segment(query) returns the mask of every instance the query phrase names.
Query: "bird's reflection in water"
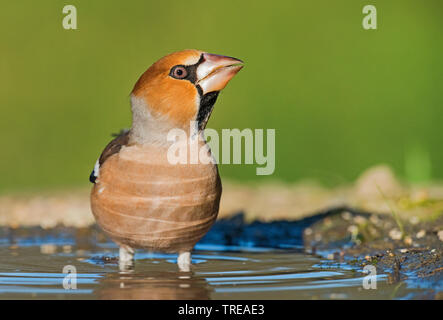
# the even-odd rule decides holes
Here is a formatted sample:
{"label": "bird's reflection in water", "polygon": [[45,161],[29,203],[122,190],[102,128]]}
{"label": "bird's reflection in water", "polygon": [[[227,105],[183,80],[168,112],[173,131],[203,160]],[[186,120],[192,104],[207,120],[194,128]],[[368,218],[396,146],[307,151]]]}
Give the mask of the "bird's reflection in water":
{"label": "bird's reflection in water", "polygon": [[99,285],[95,293],[96,293],[99,299],[106,299],[110,300],[115,299],[121,300],[125,299],[138,300],[181,300],[194,299],[203,300],[210,299],[211,289],[204,278],[196,278],[192,272],[154,271],[138,273],[132,270],[127,270],[114,273],[107,273],[104,277],[99,280]]}

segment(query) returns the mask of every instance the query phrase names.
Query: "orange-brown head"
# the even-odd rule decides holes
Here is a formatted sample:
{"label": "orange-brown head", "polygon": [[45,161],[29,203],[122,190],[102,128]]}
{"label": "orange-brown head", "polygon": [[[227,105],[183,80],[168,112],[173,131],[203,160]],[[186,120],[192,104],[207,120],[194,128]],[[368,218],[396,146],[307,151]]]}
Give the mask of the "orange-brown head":
{"label": "orange-brown head", "polygon": [[171,127],[188,128],[191,121],[196,120],[200,130],[204,128],[211,112],[214,104],[219,93],[242,67],[242,61],[235,58],[207,53],[196,50],[184,50],[167,55],[156,62],[139,78],[135,85],[132,94],[133,126],[150,126],[152,132],[154,125],[148,123],[158,120]]}

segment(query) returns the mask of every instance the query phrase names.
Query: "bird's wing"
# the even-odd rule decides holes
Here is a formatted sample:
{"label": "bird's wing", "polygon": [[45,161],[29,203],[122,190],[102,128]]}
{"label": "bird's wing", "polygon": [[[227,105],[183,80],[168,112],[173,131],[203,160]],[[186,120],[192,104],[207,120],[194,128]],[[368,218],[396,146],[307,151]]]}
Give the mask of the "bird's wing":
{"label": "bird's wing", "polygon": [[91,183],[95,183],[95,182],[99,175],[99,169],[108,158],[114,154],[118,153],[123,146],[127,145],[129,141],[129,130],[125,129],[118,134],[114,136],[116,136],[105,148],[96,163],[90,175],[89,179]]}

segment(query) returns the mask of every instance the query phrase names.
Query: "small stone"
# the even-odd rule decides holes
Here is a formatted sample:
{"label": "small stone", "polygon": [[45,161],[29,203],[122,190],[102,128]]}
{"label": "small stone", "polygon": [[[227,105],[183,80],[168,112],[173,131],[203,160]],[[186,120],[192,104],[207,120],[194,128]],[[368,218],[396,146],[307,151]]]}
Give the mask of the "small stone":
{"label": "small stone", "polygon": [[353,235],[359,234],[358,233],[358,227],[354,225],[350,225],[347,230]]}
{"label": "small stone", "polygon": [[405,253],[409,252],[409,250],[405,248],[401,249],[400,250],[401,253]]}
{"label": "small stone", "polygon": [[365,258],[367,261],[371,261],[372,259],[372,257],[368,255],[366,255]]}
{"label": "small stone", "polygon": [[434,253],[436,252],[436,249],[433,249],[429,252]]}
{"label": "small stone", "polygon": [[346,211],[345,211],[343,212],[342,212],[341,216],[344,220],[348,221],[352,218],[352,214],[350,212]]}
{"label": "small stone", "polygon": [[44,244],[40,246],[40,252],[43,254],[52,254],[56,253],[57,249],[57,247],[53,244]]}
{"label": "small stone", "polygon": [[57,223],[58,222],[52,219],[48,218],[46,219],[45,219],[40,222],[40,226],[44,229],[50,229],[56,227]]}
{"label": "small stone", "polygon": [[389,232],[389,234],[390,238],[394,240],[399,240],[401,239],[403,235],[401,231],[395,228],[393,229]]}
{"label": "small stone", "polygon": [[424,230],[419,230],[421,231],[417,232],[416,237],[417,239],[421,239],[422,238],[426,235],[426,231]]}
{"label": "small stone", "polygon": [[410,236],[407,236],[406,238],[405,236],[404,243],[409,246],[412,245],[412,238]]}
{"label": "small stone", "polygon": [[370,220],[374,225],[378,225],[380,222],[380,220],[377,215],[374,214],[370,216]]}
{"label": "small stone", "polygon": [[437,237],[441,240],[439,241],[443,241],[443,230],[440,230],[437,235],[439,236]]}
{"label": "small stone", "polygon": [[313,231],[311,228],[307,228],[304,230],[304,234],[307,236],[308,236],[312,235]]}
{"label": "small stone", "polygon": [[356,216],[354,219],[355,223],[359,225],[364,224],[367,222],[367,219],[361,216]]}

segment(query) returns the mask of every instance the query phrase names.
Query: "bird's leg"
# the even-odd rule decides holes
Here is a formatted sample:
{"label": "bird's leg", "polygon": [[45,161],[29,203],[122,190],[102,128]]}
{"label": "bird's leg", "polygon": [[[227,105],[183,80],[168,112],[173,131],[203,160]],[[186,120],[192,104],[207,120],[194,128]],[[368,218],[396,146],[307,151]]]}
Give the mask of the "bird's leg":
{"label": "bird's leg", "polygon": [[177,263],[180,271],[183,272],[188,272],[190,271],[191,261],[191,253],[189,252],[180,252],[178,256]]}
{"label": "bird's leg", "polygon": [[119,265],[120,271],[128,271],[132,269],[134,262],[134,249],[130,247],[126,246],[120,246],[119,253]]}

